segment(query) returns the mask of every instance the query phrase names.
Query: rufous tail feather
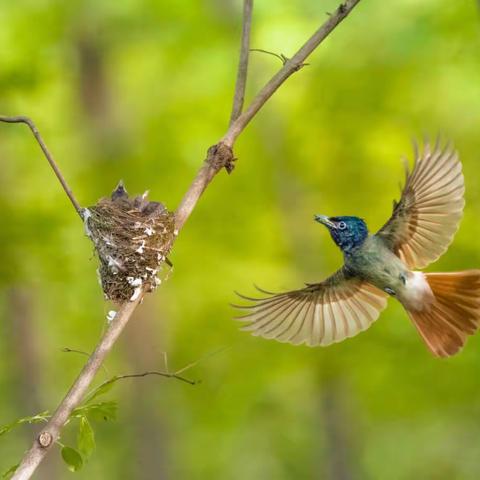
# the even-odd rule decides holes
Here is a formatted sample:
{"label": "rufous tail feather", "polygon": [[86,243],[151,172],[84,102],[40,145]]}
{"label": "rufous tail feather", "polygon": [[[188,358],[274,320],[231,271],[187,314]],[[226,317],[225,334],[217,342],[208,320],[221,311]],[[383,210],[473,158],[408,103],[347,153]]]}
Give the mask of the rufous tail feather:
{"label": "rufous tail feather", "polygon": [[480,270],[470,270],[461,272],[443,273],[426,273],[425,277],[435,297],[433,304],[429,307],[421,311],[407,310],[408,314],[431,352],[435,355],[441,357],[447,357],[456,354],[464,345],[468,336],[474,334],[480,326]]}

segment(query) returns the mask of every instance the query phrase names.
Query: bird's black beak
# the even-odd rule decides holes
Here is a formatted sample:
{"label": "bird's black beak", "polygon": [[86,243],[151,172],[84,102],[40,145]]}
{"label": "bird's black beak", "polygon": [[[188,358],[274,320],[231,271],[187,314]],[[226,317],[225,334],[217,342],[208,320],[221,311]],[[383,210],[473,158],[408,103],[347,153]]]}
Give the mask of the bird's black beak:
{"label": "bird's black beak", "polygon": [[328,217],[324,215],[314,215],[314,220],[328,227],[328,228],[332,228],[336,226],[335,225],[332,221],[330,221],[329,217]]}

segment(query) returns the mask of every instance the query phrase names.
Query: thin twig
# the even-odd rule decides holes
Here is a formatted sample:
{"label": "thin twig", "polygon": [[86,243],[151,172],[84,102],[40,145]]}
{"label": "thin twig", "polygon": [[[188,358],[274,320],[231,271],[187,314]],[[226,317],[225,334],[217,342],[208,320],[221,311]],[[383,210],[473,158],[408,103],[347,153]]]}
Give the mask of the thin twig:
{"label": "thin twig", "polygon": [[[183,372],[192,368],[199,362],[197,361],[186,365],[186,366],[174,372],[169,372],[167,367],[166,372],[156,371],[149,371],[133,374],[116,375],[105,381],[86,395],[85,395],[83,405],[87,404],[101,394],[99,392],[107,386],[121,380],[132,378],[141,378],[149,376],[159,376],[171,379],[175,379],[193,386],[199,384],[201,380],[191,380],[180,375]],[[27,423],[29,424],[43,422],[48,423],[51,416],[48,410],[34,415],[30,416],[0,427],[0,436],[6,433],[15,427]],[[67,352],[85,354],[83,351],[66,348],[62,351]],[[56,444],[61,444],[57,439]],[[75,408],[72,412],[75,414]],[[70,416],[69,421],[72,420]],[[106,393],[105,391],[101,393]]]}
{"label": "thin twig", "polygon": [[90,355],[90,353],[80,350],[73,349],[66,347],[65,347],[60,350],[64,353],[75,353],[83,355],[89,357]]}
{"label": "thin twig", "polygon": [[[283,54],[282,53],[278,54],[274,52],[268,51],[269,50],[254,48],[256,49],[250,49],[251,52],[258,52],[270,55],[275,57],[279,59],[282,63],[284,66],[289,60],[290,59]],[[304,67],[310,65],[307,63],[303,63],[299,65],[298,64],[297,71]]]}
{"label": "thin twig", "polygon": [[264,49],[254,48],[255,49],[250,49],[251,52],[258,52],[270,55],[271,56],[273,56],[277,58],[281,61],[284,66],[287,61],[288,61],[288,57],[282,54],[278,54],[274,52],[269,51]]}
{"label": "thin twig", "polygon": [[46,158],[62,186],[64,190],[78,214],[82,219],[82,209],[80,205],[77,201],[71,189],[68,185],[59,168],[53,157],[47,147],[34,123],[30,118],[23,116],[16,116],[12,117],[4,116],[0,116],[0,121],[8,123],[24,123],[29,127],[33,134]]}
{"label": "thin twig", "polygon": [[167,371],[163,372],[157,371],[148,371],[140,373],[132,374],[117,375],[105,381],[95,388],[84,397],[84,404],[88,404],[90,402],[99,395],[99,392],[107,386],[115,383],[120,380],[132,378],[140,378],[150,376],[159,376],[171,379],[176,379],[182,382],[189,384],[193,386],[199,384],[200,380],[197,381],[188,379],[180,375],[180,373],[190,368],[194,365],[192,364],[172,373]]}
{"label": "thin twig", "polygon": [[230,120],[230,125],[239,117],[242,112],[245,94],[248,70],[251,25],[252,21],[253,0],[244,0],[241,46],[239,60],[233,105]]}
{"label": "thin twig", "polygon": [[[230,172],[233,168],[233,155],[232,148],[237,138],[251,120],[265,103],[281,85],[288,78],[301,67],[308,56],[334,29],[352,10],[360,0],[346,0],[325,23],[264,87],[254,99],[246,111],[233,122],[222,139],[215,145],[209,149],[207,159],[196,176],[182,200],[176,212],[176,229],[180,230],[194,209],[202,193],[220,170],[225,167]],[[12,480],[28,480],[59,437],[60,431],[73,409],[79,405],[95,375],[126,325],[144,295],[141,295],[136,301],[125,303],[120,309],[103,336],[81,372],[45,428],[35,440],[33,446],[25,455]],[[39,136],[35,135],[80,216],[81,211],[55,165]],[[36,130],[24,117],[17,117],[28,124],[35,134]]]}
{"label": "thin twig", "polygon": [[[72,349],[67,347],[64,347],[61,351],[64,353],[75,353],[80,354],[85,356],[90,357],[91,353],[86,352],[81,350]],[[110,374],[107,368],[104,364],[102,364],[102,368],[106,374],[107,375],[109,375]]]}
{"label": "thin twig", "polygon": [[168,359],[167,352],[163,352],[164,358],[165,372],[155,371],[149,371],[133,374],[116,375],[100,384],[85,396],[84,403],[87,403],[98,396],[98,392],[102,390],[105,386],[116,383],[119,380],[131,378],[138,378],[155,375],[156,376],[161,376],[167,378],[177,379],[188,384],[193,385],[200,383],[200,381],[194,381],[181,376],[180,374],[196,366],[202,359],[190,363],[175,372],[170,372],[168,366]]}
{"label": "thin twig", "polygon": [[[360,0],[345,0],[327,20],[294,55],[291,59],[287,60],[283,66],[260,91],[248,107],[230,126],[226,133],[216,145],[218,147],[222,145],[224,149],[232,149],[237,138],[256,114],[274,93],[289,77],[303,66],[306,59],[335,28],[343,20],[348,16]],[[207,156],[207,161],[203,164],[183,198],[176,212],[176,226],[179,231],[183,226],[195,207],[200,197],[209,184],[224,165],[220,162],[211,162]]]}
{"label": "thin twig", "polygon": [[[99,388],[109,384],[114,383],[119,380],[131,378],[140,378],[150,376],[161,376],[167,378],[172,378],[189,384],[194,385],[198,384],[198,381],[188,379],[182,376],[176,372],[171,373],[167,372],[153,371],[147,371],[142,373],[134,374],[128,374],[117,376],[113,378],[102,383]],[[186,369],[182,369],[183,372]]]}

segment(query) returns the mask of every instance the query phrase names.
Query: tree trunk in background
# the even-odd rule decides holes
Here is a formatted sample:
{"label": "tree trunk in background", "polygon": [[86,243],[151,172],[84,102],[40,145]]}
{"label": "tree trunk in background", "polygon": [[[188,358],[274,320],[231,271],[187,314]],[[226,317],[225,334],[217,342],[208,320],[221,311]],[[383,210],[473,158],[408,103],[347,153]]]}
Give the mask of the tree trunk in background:
{"label": "tree trunk in background", "polygon": [[346,390],[341,383],[332,379],[329,380],[325,379],[320,384],[318,393],[320,400],[320,411],[322,414],[321,426],[325,436],[327,450],[324,459],[326,468],[325,475],[321,475],[317,478],[327,478],[333,480],[355,480],[363,477],[360,472],[358,462],[354,459],[355,450],[352,444],[354,440],[350,421],[352,416],[350,410],[345,404],[348,397]]}
{"label": "tree trunk in background", "polygon": [[[40,393],[44,384],[42,377],[43,368],[40,350],[41,346],[38,342],[37,329],[34,316],[35,309],[32,294],[33,289],[14,286],[9,289],[7,296],[6,329],[7,337],[5,344],[10,346],[11,350],[9,355],[13,379],[11,390],[15,398],[17,412],[19,417],[35,414],[45,410],[45,404]],[[58,478],[58,456],[51,455],[46,461],[35,478],[49,480],[54,480]],[[30,440],[32,434],[31,429],[24,429],[26,442]]]}
{"label": "tree trunk in background", "polygon": [[102,139],[111,135],[115,129],[113,123],[114,119],[111,110],[111,104],[108,85],[105,77],[104,54],[104,49],[99,43],[98,38],[92,37],[93,33],[89,27],[84,25],[79,25],[79,32],[74,40],[78,56],[79,68],[79,76],[78,81],[80,102],[89,122],[91,132],[96,138],[96,143],[101,144]]}
{"label": "tree trunk in background", "polygon": [[86,118],[85,122],[95,147],[94,158],[103,162],[108,161],[116,161],[124,155],[130,149],[125,138],[129,137],[122,134],[122,122],[115,113],[111,96],[111,91],[106,74],[105,60],[107,53],[101,34],[101,28],[80,17],[72,42],[77,52],[78,62],[78,90],[79,102]]}
{"label": "tree trunk in background", "polygon": [[[133,435],[132,456],[133,460],[132,465],[131,478],[138,480],[145,480],[158,479],[165,480],[169,478],[168,463],[168,452],[167,447],[171,444],[165,424],[163,410],[155,407],[155,401],[164,387],[164,379],[152,378],[136,379],[131,385],[131,401],[128,414],[129,418],[128,423],[131,427],[131,431]],[[164,319],[159,319],[159,310],[154,308],[156,299],[147,296],[141,309],[137,311],[136,323],[129,326],[122,344],[131,372],[138,372],[164,369],[164,360],[162,351],[159,345],[159,339],[164,338],[163,334],[159,334],[158,326],[164,324]]]}

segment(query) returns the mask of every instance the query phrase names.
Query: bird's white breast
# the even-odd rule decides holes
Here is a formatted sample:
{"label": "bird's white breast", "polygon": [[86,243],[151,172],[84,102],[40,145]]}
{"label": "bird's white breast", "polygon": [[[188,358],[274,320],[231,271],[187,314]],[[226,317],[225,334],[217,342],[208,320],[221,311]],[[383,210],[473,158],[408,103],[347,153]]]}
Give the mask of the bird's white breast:
{"label": "bird's white breast", "polygon": [[410,310],[419,311],[429,309],[434,301],[434,295],[429,285],[423,272],[415,271],[411,271],[408,276],[404,287],[401,292],[399,292],[398,298],[405,307]]}

